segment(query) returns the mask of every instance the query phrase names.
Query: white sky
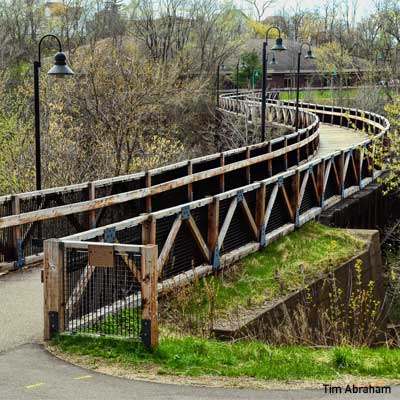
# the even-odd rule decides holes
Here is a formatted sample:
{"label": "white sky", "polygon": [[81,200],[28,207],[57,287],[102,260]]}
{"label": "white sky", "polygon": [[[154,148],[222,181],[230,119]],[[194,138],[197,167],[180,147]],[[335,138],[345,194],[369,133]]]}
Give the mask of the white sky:
{"label": "white sky", "polygon": [[[332,3],[332,0],[283,0],[276,0],[276,4],[270,7],[265,15],[270,16],[276,14],[284,7],[288,10],[293,10],[297,8],[303,9],[307,9],[311,11],[326,2]],[[374,0],[348,0],[349,4],[356,4],[357,14],[357,18],[358,20],[372,13],[375,9]],[[248,3],[244,0],[234,0],[237,5],[243,9],[247,8],[249,7]],[[338,4],[341,0],[337,0]],[[259,1],[262,3],[262,0]]]}

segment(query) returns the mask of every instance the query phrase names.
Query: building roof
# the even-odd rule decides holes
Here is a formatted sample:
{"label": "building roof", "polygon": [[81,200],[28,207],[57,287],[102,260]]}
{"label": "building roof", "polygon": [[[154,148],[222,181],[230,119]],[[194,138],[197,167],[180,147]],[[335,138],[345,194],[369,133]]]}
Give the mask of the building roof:
{"label": "building roof", "polygon": [[[297,59],[301,44],[299,42],[283,38],[283,43],[287,50],[275,53],[276,63],[275,65],[268,65],[268,74],[294,73],[297,68]],[[303,58],[307,54],[308,46],[304,45],[302,50],[301,73],[312,73],[323,72],[318,69],[318,66],[315,60],[310,60]],[[259,53],[260,61],[262,58],[262,51],[264,39],[258,38],[252,38],[247,40],[242,49],[242,52],[249,52],[254,50]],[[347,71],[364,70],[366,69],[366,63],[362,58],[353,57],[353,65],[349,65]],[[225,60],[229,71],[237,62],[237,56]],[[268,40],[268,52],[270,57],[271,49],[275,42],[274,38]]]}

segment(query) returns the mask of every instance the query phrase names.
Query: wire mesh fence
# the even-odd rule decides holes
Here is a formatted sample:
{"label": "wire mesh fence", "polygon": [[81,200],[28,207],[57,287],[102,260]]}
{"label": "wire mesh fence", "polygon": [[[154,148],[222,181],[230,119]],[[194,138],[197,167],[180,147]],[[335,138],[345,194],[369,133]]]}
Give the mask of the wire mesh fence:
{"label": "wire mesh fence", "polygon": [[70,332],[90,333],[120,336],[139,339],[141,327],[141,287],[135,275],[136,266],[141,264],[141,254],[130,253],[122,254],[118,253],[114,254],[113,264],[106,267],[99,267],[88,265],[88,249],[66,249],[64,256],[65,274],[65,292],[66,304],[64,322],[65,320],[64,330]]}

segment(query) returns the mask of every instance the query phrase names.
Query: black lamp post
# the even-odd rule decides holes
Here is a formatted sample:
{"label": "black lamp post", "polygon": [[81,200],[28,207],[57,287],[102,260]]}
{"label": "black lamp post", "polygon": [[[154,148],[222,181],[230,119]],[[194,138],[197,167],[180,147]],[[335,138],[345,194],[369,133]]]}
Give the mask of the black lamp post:
{"label": "black lamp post", "polygon": [[41,37],[38,46],[38,60],[33,62],[34,72],[34,101],[35,123],[35,142],[36,164],[36,189],[40,191],[42,187],[41,182],[41,149],[40,126],[40,113],[39,80],[39,70],[41,66],[41,45],[44,39],[48,37],[51,37],[57,40],[59,51],[56,53],[54,66],[48,71],[48,75],[59,77],[62,77],[68,75],[73,75],[74,73],[68,66],[66,63],[66,57],[62,50],[61,42],[57,36],[50,34]]}
{"label": "black lamp post", "polygon": [[220,79],[220,69],[225,70],[225,67],[223,63],[219,63],[217,66],[216,81],[216,105],[218,109],[219,107],[219,97]]}
{"label": "black lamp post", "polygon": [[[236,98],[237,110],[237,114],[239,111],[239,68],[241,63],[240,62],[241,58],[239,56],[239,58],[236,65]],[[243,67],[243,62],[242,65]]]}
{"label": "black lamp post", "polygon": [[296,132],[298,129],[299,121],[298,117],[299,109],[299,93],[300,87],[299,89],[300,83],[299,84],[300,71],[300,66],[302,51],[302,49],[304,45],[308,45],[308,50],[305,59],[313,59],[315,58],[312,53],[311,43],[301,43],[299,52],[298,53],[297,67],[296,88],[296,107],[295,120],[295,124]]}
{"label": "black lamp post", "polygon": [[261,118],[261,140],[265,142],[265,137],[266,105],[266,97],[267,75],[267,56],[268,36],[269,32],[273,29],[277,30],[279,35],[274,46],[272,48],[273,51],[282,51],[287,50],[283,43],[281,36],[281,32],[279,28],[275,26],[271,26],[266,33],[266,37],[265,42],[263,42],[263,60],[262,91]]}

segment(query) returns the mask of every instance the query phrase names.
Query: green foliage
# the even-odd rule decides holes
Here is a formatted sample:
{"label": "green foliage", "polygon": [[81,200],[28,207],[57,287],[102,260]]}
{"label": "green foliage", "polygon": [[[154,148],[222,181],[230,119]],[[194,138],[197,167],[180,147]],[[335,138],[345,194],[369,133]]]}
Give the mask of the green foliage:
{"label": "green foliage", "polygon": [[391,125],[391,129],[387,133],[385,140],[379,139],[371,135],[373,145],[367,151],[367,155],[372,158],[375,168],[386,169],[390,172],[382,177],[378,177],[378,181],[384,183],[384,192],[387,193],[398,190],[400,186],[400,138],[399,134],[400,124],[400,96],[394,96],[393,102],[386,104],[385,109],[388,118]]}
{"label": "green foliage", "polygon": [[162,337],[158,347],[151,352],[147,351],[140,343],[128,340],[103,337],[97,338],[89,337],[79,336],[60,336],[54,342],[58,350],[69,354],[91,356],[94,362],[101,359],[111,363],[119,362],[125,370],[149,366],[158,366],[158,374],[164,374],[194,376],[209,375],[235,377],[250,377],[267,380],[278,380],[337,379],[347,375],[373,377],[400,378],[400,350],[385,347],[367,348],[337,347],[329,349],[294,346],[271,346],[259,341],[247,341],[225,342],[207,339],[201,339],[188,336],[180,338],[172,337]]}
{"label": "green foliage", "polygon": [[241,54],[239,61],[239,74],[237,77],[236,65],[232,77],[232,82],[236,87],[237,81],[239,84],[239,88],[252,88],[257,86],[261,79],[262,75],[262,69],[260,57],[256,51],[252,51]]}
{"label": "green foliage", "polygon": [[208,336],[215,318],[222,317],[232,317],[247,308],[261,305],[265,302],[279,298],[304,286],[358,253],[365,247],[365,243],[343,230],[324,226],[312,221],[296,231],[267,246],[264,250],[251,255],[245,258],[238,264],[224,273],[216,277],[212,276],[193,283],[176,291],[173,296],[169,296],[167,301],[160,304],[161,312],[164,322],[167,326],[178,327],[188,332]]}

